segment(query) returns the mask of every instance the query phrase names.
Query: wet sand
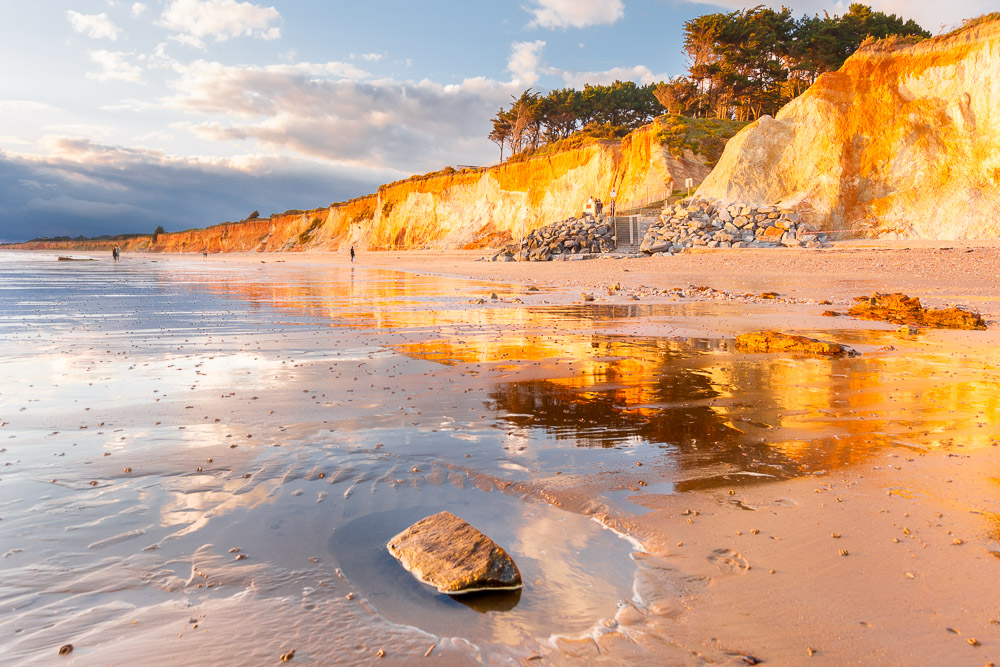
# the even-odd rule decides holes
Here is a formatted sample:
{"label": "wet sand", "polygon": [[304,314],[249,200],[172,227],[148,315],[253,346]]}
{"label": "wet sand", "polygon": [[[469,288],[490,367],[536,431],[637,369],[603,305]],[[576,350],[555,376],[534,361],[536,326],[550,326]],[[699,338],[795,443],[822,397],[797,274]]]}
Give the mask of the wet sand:
{"label": "wet sand", "polygon": [[[111,663],[157,650],[167,659],[270,661],[291,648],[303,664],[368,662],[383,648],[389,663],[426,659],[444,664],[486,663],[734,663],[749,655],[771,663],[985,664],[1000,652],[1000,618],[989,586],[1000,570],[996,446],[1000,440],[1000,347],[995,322],[986,332],[897,331],[895,326],[819,315],[873,291],[904,291],[933,305],[971,304],[993,321],[1000,315],[997,247],[839,248],[828,251],[732,251],[659,258],[525,264],[476,262],[481,252],[361,254],[354,268],[340,255],[132,256],[118,266],[85,267],[21,267],[4,275],[0,408],[2,563],[0,645],[24,663],[49,664],[61,644],[72,641],[79,664]],[[420,507],[464,512],[510,551],[528,574],[521,599],[478,611],[428,593],[378,561],[380,541]],[[728,345],[735,332],[772,327],[808,332],[854,346],[863,356],[840,361],[735,354]],[[778,291],[777,300],[747,295]]]}

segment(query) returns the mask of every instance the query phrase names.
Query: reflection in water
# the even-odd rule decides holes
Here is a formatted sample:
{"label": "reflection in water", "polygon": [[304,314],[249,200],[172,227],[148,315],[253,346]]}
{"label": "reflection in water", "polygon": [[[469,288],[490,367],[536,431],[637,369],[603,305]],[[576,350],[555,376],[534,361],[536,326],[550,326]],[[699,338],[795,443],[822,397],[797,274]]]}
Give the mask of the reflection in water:
{"label": "reflection in water", "polygon": [[[8,261],[0,254],[0,434],[4,438],[0,538],[4,546],[0,631],[13,658],[45,663],[51,649],[84,634],[101,662],[123,663],[150,639],[170,643],[178,659],[224,662],[238,650],[247,662],[265,663],[294,645],[318,662],[370,659],[376,642],[393,646],[401,660],[419,656],[441,636],[471,638],[475,643],[436,644],[448,660],[489,662],[497,656],[523,658],[552,632],[586,631],[629,595],[633,569],[627,544],[584,517],[528,503],[508,492],[543,494],[557,479],[613,493],[639,471],[650,488],[672,492],[760,483],[862,463],[883,447],[973,447],[994,445],[1000,411],[1000,355],[992,348],[959,354],[911,342],[907,352],[882,352],[844,360],[733,354],[722,340],[607,336],[615,322],[650,316],[705,316],[728,312],[733,305],[710,303],[647,305],[544,305],[547,296],[504,285],[363,269],[182,260],[45,264],[29,256]],[[418,515],[451,507],[506,547],[526,575],[520,599],[455,600],[419,586],[385,551],[384,542]],[[884,345],[887,333],[848,333],[856,344]],[[212,634],[199,642],[189,619],[206,614]],[[151,635],[131,634],[135,619],[142,618]],[[471,303],[495,290],[501,300]]]}

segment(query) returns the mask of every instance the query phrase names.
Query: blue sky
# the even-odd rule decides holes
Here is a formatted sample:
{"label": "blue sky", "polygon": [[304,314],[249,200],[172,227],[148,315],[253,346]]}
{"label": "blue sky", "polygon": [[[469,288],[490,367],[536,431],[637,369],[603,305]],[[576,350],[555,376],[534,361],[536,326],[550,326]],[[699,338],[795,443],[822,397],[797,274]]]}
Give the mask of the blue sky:
{"label": "blue sky", "polygon": [[[490,0],[329,0],[325,1],[161,0],[0,0],[0,62],[4,62],[0,92],[0,242],[47,236],[151,231],[157,224],[173,231],[239,219],[256,209],[263,215],[292,208],[313,208],[374,191],[378,184],[456,164],[484,164],[497,160],[497,148],[486,139],[493,113],[528,86],[540,90],[626,79],[648,84],[685,72],[681,41],[683,21],[704,13],[754,6],[737,0]],[[987,0],[873,0],[872,7],[915,19],[934,33],[992,9]],[[785,0],[798,13],[844,13],[847,3],[817,0]]]}

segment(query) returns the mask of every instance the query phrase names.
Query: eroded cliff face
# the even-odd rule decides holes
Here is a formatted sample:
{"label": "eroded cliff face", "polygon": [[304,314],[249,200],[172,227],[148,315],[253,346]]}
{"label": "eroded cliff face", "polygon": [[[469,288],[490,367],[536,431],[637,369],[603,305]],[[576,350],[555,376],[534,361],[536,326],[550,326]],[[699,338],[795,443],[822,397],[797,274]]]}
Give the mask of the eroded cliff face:
{"label": "eroded cliff face", "polygon": [[160,235],[155,242],[147,235],[124,241],[96,241],[23,244],[19,247],[105,250],[119,244],[125,251],[218,252],[339,250],[353,244],[364,249],[465,248],[497,246],[554,221],[580,214],[590,195],[608,201],[612,187],[617,187],[619,209],[644,202],[683,185],[685,177],[701,182],[710,171],[702,159],[689,152],[674,157],[658,140],[656,122],[619,141],[605,141],[482,170],[466,170],[416,178],[384,186],[375,194],[325,208]]}
{"label": "eroded cliff face", "polygon": [[806,220],[826,230],[847,230],[867,236],[897,234],[903,237],[944,239],[983,238],[1000,236],[1000,49],[1000,21],[990,21],[947,36],[907,46],[875,45],[861,49],[837,72],[824,74],[809,90],[782,109],[773,119],[765,116],[730,140],[717,166],[696,192],[700,197],[752,205],[779,204],[796,207]]}

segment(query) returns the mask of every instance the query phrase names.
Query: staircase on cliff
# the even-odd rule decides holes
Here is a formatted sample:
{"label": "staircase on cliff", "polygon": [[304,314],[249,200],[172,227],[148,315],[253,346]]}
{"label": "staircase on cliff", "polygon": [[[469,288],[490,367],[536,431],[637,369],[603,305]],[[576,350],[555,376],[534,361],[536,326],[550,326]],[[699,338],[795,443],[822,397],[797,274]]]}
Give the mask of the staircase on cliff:
{"label": "staircase on cliff", "polygon": [[646,231],[657,219],[657,217],[637,215],[616,215],[613,220],[617,239],[616,250],[620,252],[634,253],[638,250]]}

